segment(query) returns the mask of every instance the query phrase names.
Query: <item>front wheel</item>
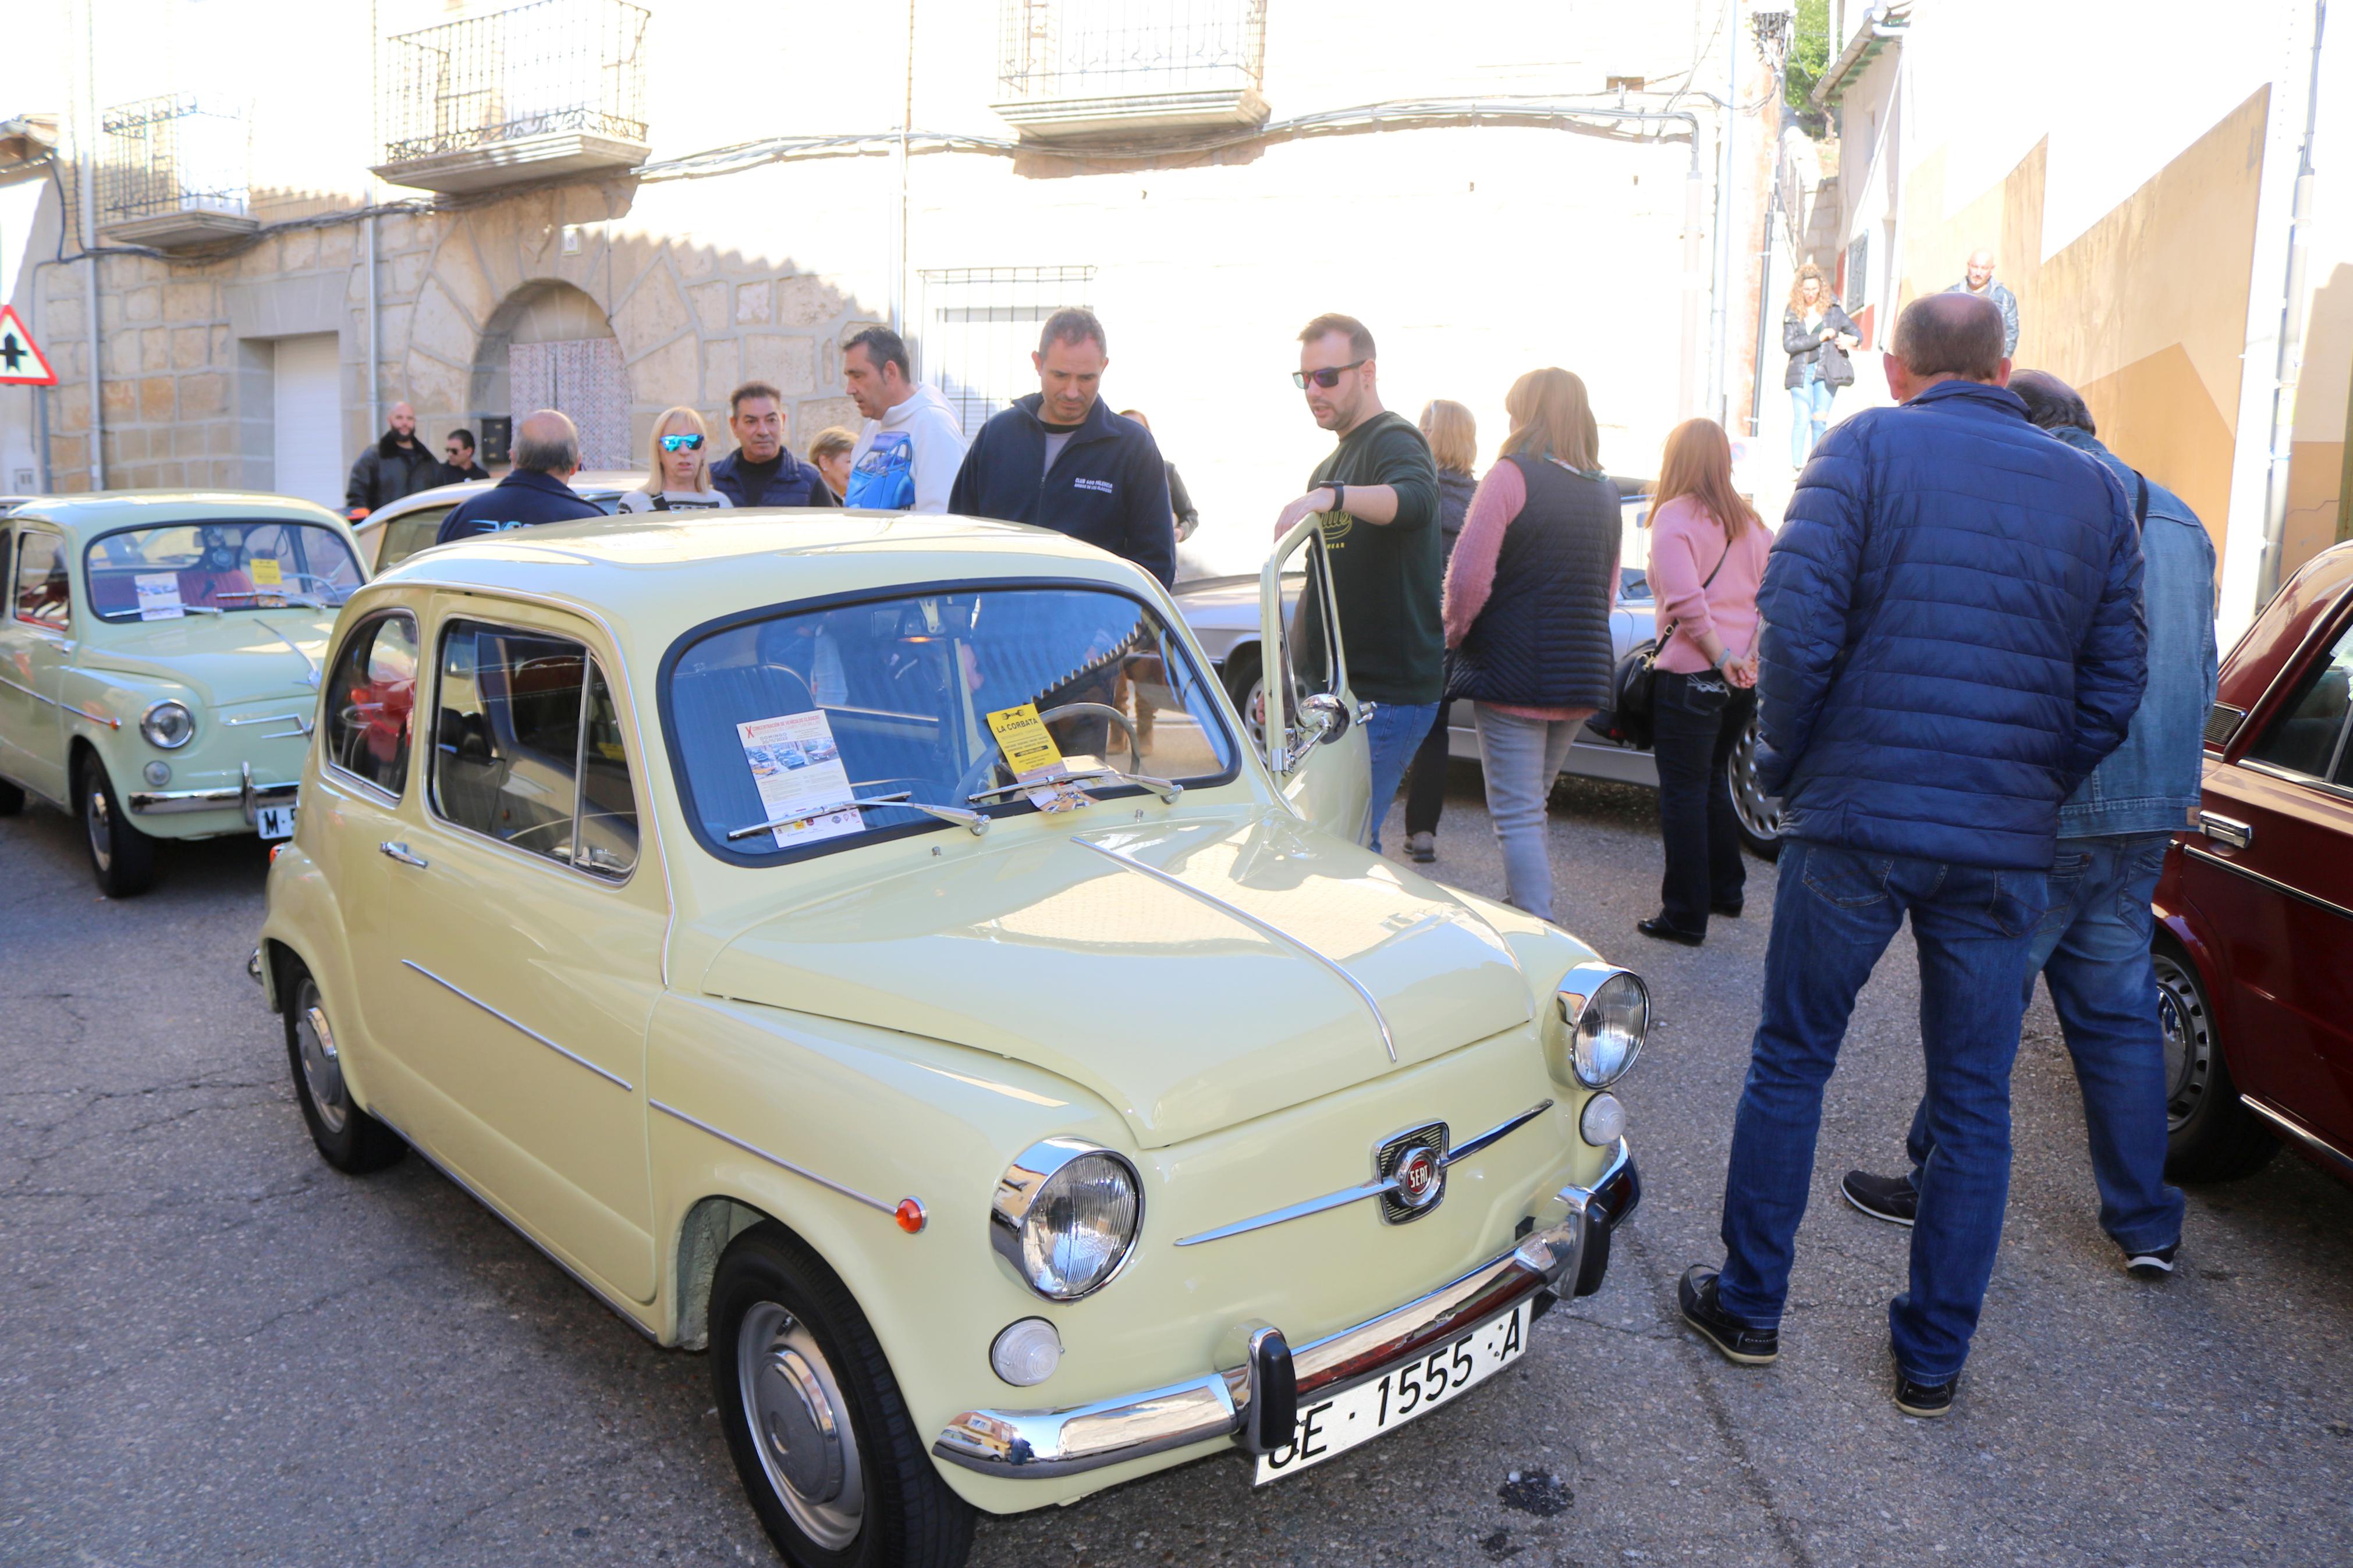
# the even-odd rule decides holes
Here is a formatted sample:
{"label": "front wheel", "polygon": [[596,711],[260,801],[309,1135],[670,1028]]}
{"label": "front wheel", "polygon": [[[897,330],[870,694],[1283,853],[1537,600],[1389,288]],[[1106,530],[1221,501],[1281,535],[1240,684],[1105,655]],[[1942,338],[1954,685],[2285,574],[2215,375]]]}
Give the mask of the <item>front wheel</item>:
{"label": "front wheel", "polygon": [[102,763],[94,756],[86,755],[78,774],[77,797],[94,878],[102,894],[114,900],[143,893],[153,883],[155,868],[155,840],[130,822]]}
{"label": "front wheel", "polygon": [[1262,696],[1262,665],[1260,648],[1254,646],[1234,649],[1223,668],[1223,682],[1245,728],[1248,742],[1261,755],[1265,754],[1264,725],[1261,703]]}
{"label": "front wheel", "polygon": [[710,1298],[709,1342],[714,1397],[729,1447],[750,1501],[776,1547],[796,1568],[958,1568],[969,1555],[974,1511],[940,1480],[875,1336],[850,1292],[811,1250],[773,1222],[756,1226],[735,1238],[719,1262]]}
{"label": "front wheel", "polygon": [[1749,853],[1766,861],[1777,860],[1780,850],[1781,809],[1778,799],[1763,792],[1757,780],[1756,764],[1761,732],[1758,721],[1753,713],[1726,761],[1726,780],[1742,843]]}
{"label": "front wheel", "polygon": [[26,798],[24,791],[18,786],[4,779],[0,779],[0,817],[16,816],[23,810]]}
{"label": "front wheel", "polygon": [[2250,1174],[2269,1162],[2278,1149],[2277,1140],[2241,1100],[2220,1046],[2219,1030],[2203,981],[2191,959],[2168,937],[2160,935],[2153,946],[2152,960],[2158,985],[2158,1008],[2167,1067],[2168,1137],[2166,1173],[2180,1182],[2226,1181]]}

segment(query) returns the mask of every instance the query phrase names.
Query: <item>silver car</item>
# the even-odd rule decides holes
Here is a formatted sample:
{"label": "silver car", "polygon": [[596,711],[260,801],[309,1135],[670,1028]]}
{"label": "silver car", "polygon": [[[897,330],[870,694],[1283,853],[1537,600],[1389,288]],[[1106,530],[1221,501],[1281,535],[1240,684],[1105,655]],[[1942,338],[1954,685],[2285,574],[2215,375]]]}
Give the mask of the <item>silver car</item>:
{"label": "silver car", "polygon": [[[496,480],[473,480],[436,487],[386,504],[353,526],[367,572],[373,577],[434,542],[442,522],[453,507],[496,484]],[[617,513],[622,494],[643,487],[648,475],[642,470],[586,470],[574,476],[570,488],[609,515]]]}
{"label": "silver car", "polygon": [[[1249,574],[1179,581],[1173,592],[1179,609],[1213,662],[1239,710],[1251,722],[1261,678],[1258,575]],[[1655,603],[1642,566],[1648,555],[1648,498],[1620,480],[1626,509],[1620,593],[1610,618],[1614,649],[1619,658],[1654,635]],[[1752,853],[1769,860],[1778,856],[1779,802],[1757,788],[1754,767],[1757,731],[1754,720],[1726,763],[1732,800],[1744,843]],[[1563,766],[1563,775],[1590,777],[1657,788],[1657,774],[1651,752],[1609,742],[1589,731],[1580,731]],[[1470,701],[1452,702],[1446,712],[1450,757],[1477,762],[1480,752]]]}

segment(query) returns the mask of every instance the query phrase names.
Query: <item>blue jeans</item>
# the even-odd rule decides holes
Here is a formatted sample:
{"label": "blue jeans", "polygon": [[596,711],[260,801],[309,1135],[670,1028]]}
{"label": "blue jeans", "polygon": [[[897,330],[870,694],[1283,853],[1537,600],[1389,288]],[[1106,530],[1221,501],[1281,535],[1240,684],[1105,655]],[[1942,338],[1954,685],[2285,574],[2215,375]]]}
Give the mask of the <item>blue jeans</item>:
{"label": "blue jeans", "polygon": [[1380,852],[1380,827],[1398,792],[1406,770],[1440,711],[1440,703],[1405,704],[1376,702],[1373,712],[1365,722],[1370,756],[1371,795],[1365,840],[1375,853]]}
{"label": "blue jeans", "polygon": [[1827,417],[1836,389],[1821,378],[1818,367],[1809,366],[1803,373],[1804,379],[1800,385],[1788,389],[1792,402],[1791,459],[1793,467],[1802,467],[1826,428]]}
{"label": "blue jeans", "polygon": [[[2170,833],[2061,839],[2051,880],[2052,908],[2034,936],[2026,994],[2031,1001],[2033,970],[2042,973],[2049,987],[2081,1089],[2103,1230],[2128,1251],[2173,1246],[2179,1240],[2184,1206],[2182,1193],[2162,1181],[2167,1145],[2167,1070],[2150,951],[2153,896]],[[1934,1146],[1929,1107],[1924,1098],[1908,1139],[1915,1184]]]}
{"label": "blue jeans", "polygon": [[1718,1297],[1726,1313],[1755,1327],[1778,1326],[1812,1175],[1823,1096],[1857,994],[1908,913],[1919,957],[1921,1027],[1934,1145],[1921,1173],[1920,1202],[1911,1244],[1909,1289],[1890,1302],[1890,1331],[1898,1368],[1916,1382],[1942,1383],[1964,1364],[2000,1242],[2010,1162],[2010,1079],[2020,1035],[2033,936],[2050,901],[2046,873],[1968,867],[1788,840],[1780,857],[1760,1019],[1734,1129],[1720,1234],[1726,1248]]}
{"label": "blue jeans", "polygon": [[1507,902],[1545,921],[1553,919],[1554,881],[1546,834],[1548,797],[1582,721],[1554,721],[1510,715],[1486,703],[1473,703],[1486,797],[1504,862]]}

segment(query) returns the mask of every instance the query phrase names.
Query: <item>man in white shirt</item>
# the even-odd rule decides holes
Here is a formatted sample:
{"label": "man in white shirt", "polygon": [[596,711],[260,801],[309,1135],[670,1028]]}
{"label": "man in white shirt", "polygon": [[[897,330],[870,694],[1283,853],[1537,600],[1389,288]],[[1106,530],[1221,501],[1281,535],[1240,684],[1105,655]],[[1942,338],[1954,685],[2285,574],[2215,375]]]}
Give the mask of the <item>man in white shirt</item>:
{"label": "man in white shirt", "polygon": [[913,382],[908,350],[900,334],[877,325],[859,331],[843,345],[843,376],[846,388],[866,420],[851,457],[849,484],[843,504],[849,508],[941,513],[948,510],[950,493],[967,446],[955,413],[934,387]]}

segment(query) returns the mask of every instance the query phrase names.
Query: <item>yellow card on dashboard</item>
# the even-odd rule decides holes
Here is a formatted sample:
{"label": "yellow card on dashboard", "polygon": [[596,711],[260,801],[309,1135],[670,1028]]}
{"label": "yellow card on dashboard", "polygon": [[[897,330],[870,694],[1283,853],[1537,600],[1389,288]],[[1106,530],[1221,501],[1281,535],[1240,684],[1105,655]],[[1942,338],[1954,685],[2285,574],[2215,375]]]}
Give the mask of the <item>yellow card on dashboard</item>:
{"label": "yellow card on dashboard", "polygon": [[1026,782],[1061,763],[1062,756],[1032,702],[987,714],[987,720],[1016,779]]}

